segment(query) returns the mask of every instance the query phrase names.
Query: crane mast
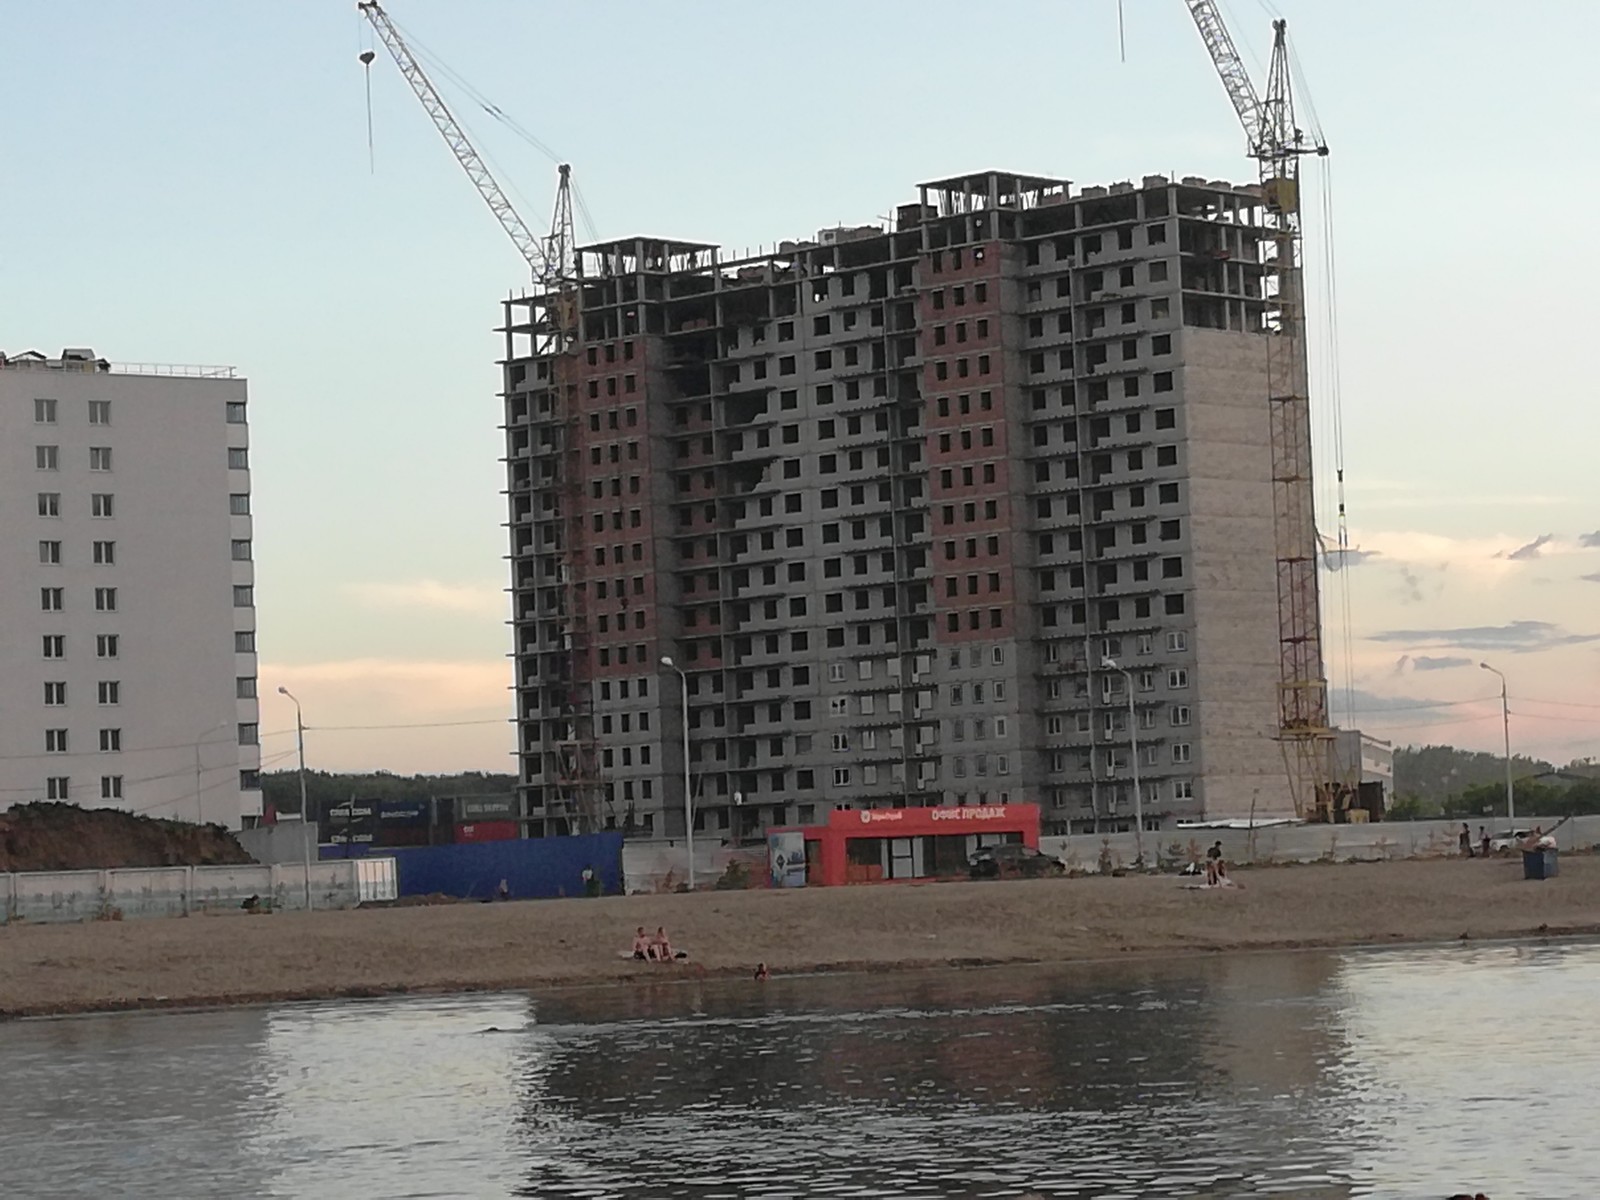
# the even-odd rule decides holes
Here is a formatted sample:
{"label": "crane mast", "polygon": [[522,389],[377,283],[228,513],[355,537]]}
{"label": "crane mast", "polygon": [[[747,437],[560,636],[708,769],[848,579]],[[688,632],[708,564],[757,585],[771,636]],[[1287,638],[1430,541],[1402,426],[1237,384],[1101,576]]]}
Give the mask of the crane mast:
{"label": "crane mast", "polygon": [[[541,239],[528,228],[378,0],[359,0],[357,7],[370,23],[466,174],[528,265],[537,289],[532,332],[535,354],[548,362],[547,389],[538,406],[549,415],[548,434],[530,454],[542,494],[540,510],[553,514],[554,536],[550,547],[552,622],[543,633],[551,652],[540,672],[560,696],[550,717],[542,723],[543,775],[554,780],[546,808],[567,818],[570,833],[598,832],[607,798],[594,722],[585,568],[584,476],[576,362],[580,310],[570,165],[561,164],[549,235]],[[513,508],[512,525],[516,526],[516,453],[511,453]]]}
{"label": "crane mast", "polygon": [[1326,145],[1308,145],[1296,123],[1284,20],[1274,20],[1274,46],[1264,98],[1253,87],[1213,0],[1184,0],[1245,131],[1251,156],[1257,160],[1267,238],[1264,249],[1268,392],[1279,632],[1278,737],[1283,750],[1296,813],[1313,819],[1334,820],[1339,794],[1322,645],[1317,538],[1314,503],[1299,194],[1300,157],[1309,153],[1326,155]]}

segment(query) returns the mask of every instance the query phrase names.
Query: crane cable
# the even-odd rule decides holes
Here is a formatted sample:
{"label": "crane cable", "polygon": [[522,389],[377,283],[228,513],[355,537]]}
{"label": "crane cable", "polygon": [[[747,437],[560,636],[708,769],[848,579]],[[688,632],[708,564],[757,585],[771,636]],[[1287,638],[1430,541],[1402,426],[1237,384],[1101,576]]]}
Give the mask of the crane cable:
{"label": "crane cable", "polygon": [[[432,74],[444,78],[461,91],[477,107],[528,145],[558,165],[568,161],[484,94],[391,16],[390,21],[400,33],[416,58],[426,64]],[[573,199],[590,240],[599,240],[590,212],[577,187],[572,184]],[[517,189],[510,175],[480,147],[479,153],[493,167],[497,177],[504,180],[526,207],[533,207],[526,196]]]}

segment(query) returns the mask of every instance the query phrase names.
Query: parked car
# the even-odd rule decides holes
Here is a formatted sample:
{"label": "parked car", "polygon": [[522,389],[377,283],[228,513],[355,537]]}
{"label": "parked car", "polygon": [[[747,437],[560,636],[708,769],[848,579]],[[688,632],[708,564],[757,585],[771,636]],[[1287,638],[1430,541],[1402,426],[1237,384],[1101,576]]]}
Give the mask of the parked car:
{"label": "parked car", "polygon": [[981,848],[969,858],[969,872],[972,879],[1012,877],[1032,878],[1065,874],[1066,866],[1060,860],[1035,849],[1019,844],[1003,844]]}
{"label": "parked car", "polygon": [[1531,835],[1531,830],[1520,829],[1512,831],[1502,831],[1492,836],[1490,844],[1491,851],[1496,852],[1519,848]]}

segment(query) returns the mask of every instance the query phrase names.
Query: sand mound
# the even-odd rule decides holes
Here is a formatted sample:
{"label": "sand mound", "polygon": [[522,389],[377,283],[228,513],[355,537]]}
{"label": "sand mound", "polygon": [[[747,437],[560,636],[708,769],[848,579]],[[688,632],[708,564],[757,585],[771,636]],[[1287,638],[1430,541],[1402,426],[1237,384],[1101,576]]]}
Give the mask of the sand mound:
{"label": "sand mound", "polygon": [[190,865],[242,865],[253,861],[229,831],[218,825],[198,826],[181,822],[153,819],[111,809],[85,809],[71,804],[44,802],[16,806],[0,814],[0,872],[12,872]]}

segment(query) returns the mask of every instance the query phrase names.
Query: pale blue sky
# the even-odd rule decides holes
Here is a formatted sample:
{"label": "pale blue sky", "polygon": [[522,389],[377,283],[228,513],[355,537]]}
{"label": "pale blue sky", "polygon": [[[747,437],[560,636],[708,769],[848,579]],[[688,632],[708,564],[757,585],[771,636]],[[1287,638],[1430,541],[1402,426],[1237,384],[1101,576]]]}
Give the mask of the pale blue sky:
{"label": "pale blue sky", "polygon": [[[361,49],[368,43],[352,1],[12,0],[0,53],[0,349],[91,345],[112,359],[236,363],[252,384],[264,694],[285,682],[302,696],[319,765],[409,770],[508,766],[500,447],[496,373],[498,301],[525,270],[381,48],[371,71],[377,172],[368,172]],[[1267,57],[1270,11],[1286,15],[1334,159],[1345,451],[1354,541],[1379,555],[1351,572],[1352,676],[1365,725],[1399,739],[1497,745],[1499,705],[1371,710],[1490,696],[1493,678],[1449,660],[1489,656],[1512,675],[1519,745],[1562,758],[1600,750],[1600,639],[1600,563],[1581,537],[1600,529],[1595,389],[1585,363],[1597,313],[1594,47],[1600,44],[1600,6],[1588,2],[1231,0],[1223,8],[1252,70]],[[601,238],[644,232],[750,247],[884,214],[921,180],[992,166],[1105,182],[1156,172],[1248,178],[1240,130],[1181,0],[1126,0],[1127,63],[1118,62],[1115,0],[883,0],[794,4],[394,0],[390,11],[408,32],[570,161]],[[554,167],[447,86],[443,90],[541,227],[546,222]],[[327,727],[482,721],[427,730],[336,731]],[[272,696],[264,720],[269,731],[293,723]],[[1337,690],[1346,683],[1339,651],[1329,658]],[[1553,535],[1519,559],[1495,556]]]}

